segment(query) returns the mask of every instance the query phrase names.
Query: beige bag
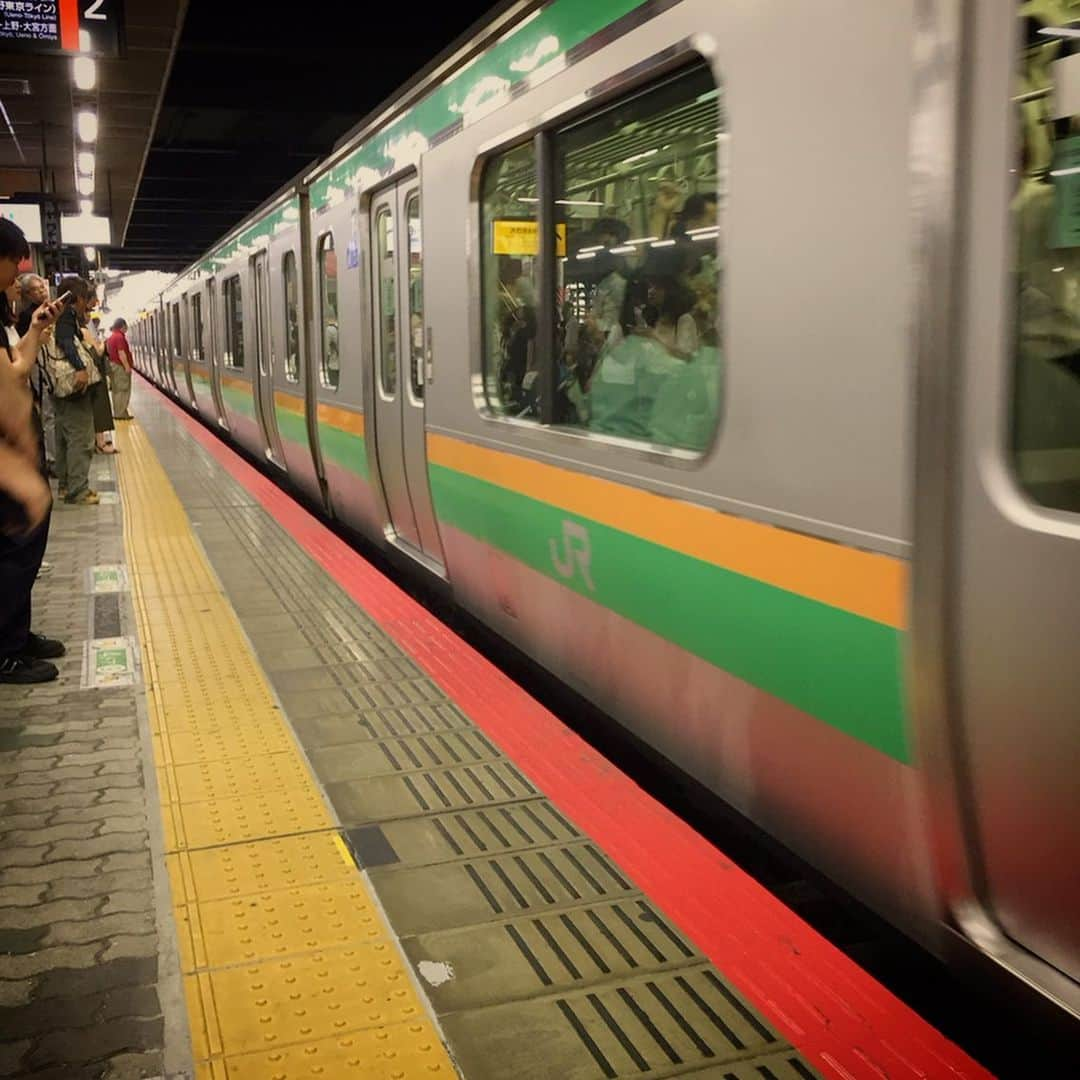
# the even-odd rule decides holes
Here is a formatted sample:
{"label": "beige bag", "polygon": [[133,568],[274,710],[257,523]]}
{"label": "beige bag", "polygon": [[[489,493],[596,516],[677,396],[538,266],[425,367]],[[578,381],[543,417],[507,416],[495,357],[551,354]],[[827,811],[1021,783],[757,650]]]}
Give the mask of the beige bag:
{"label": "beige bag", "polygon": [[92,353],[80,337],[76,337],[75,343],[88,375],[87,387],[79,389],[75,386],[76,369],[72,366],[55,340],[55,335],[42,345],[44,354],[46,373],[52,385],[53,396],[59,398],[77,397],[86,392],[87,388],[100,380],[101,376]]}

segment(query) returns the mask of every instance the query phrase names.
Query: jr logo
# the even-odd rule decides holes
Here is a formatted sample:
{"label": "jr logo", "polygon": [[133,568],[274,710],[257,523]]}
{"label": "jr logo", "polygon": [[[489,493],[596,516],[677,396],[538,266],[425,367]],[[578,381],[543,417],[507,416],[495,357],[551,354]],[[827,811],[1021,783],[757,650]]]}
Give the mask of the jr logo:
{"label": "jr logo", "polygon": [[589,591],[595,591],[595,586],[590,573],[591,555],[591,547],[588,532],[584,526],[571,520],[563,520],[562,527],[561,550],[559,541],[554,538],[549,538],[549,548],[553,565],[557,573],[563,578],[569,580],[579,574]]}

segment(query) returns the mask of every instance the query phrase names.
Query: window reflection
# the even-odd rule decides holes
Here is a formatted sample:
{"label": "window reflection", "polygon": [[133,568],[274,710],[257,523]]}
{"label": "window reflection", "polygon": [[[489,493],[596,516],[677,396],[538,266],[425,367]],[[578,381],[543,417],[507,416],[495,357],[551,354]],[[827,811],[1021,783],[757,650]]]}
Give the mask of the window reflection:
{"label": "window reflection", "polygon": [[335,389],[339,386],[340,375],[337,260],[332,233],[328,233],[320,239],[319,255],[320,307],[322,322],[321,378],[324,386]]}
{"label": "window reflection", "polygon": [[290,250],[285,253],[283,261],[283,275],[285,306],[285,376],[288,382],[299,382],[299,348],[298,286],[295,253]]}
{"label": "window reflection", "polygon": [[[495,412],[538,421],[541,415],[540,387],[554,383],[553,422],[602,434],[695,451],[703,450],[712,436],[720,409],[721,383],[720,298],[723,285],[720,242],[726,185],[726,134],[721,95],[708,66],[702,64],[633,94],[570,126],[544,134],[554,172],[552,255],[555,261],[553,356],[536,356],[539,278],[537,161],[533,141],[489,160],[482,181],[484,372],[486,399]],[[551,365],[550,381],[539,376]]]}
{"label": "window reflection", "polygon": [[[1038,32],[1062,24],[1049,4],[1035,12],[1031,3],[1020,3],[1021,26],[1017,92],[1018,148],[1014,167],[1015,185],[1012,205],[1015,251],[1016,338],[1014,360],[1012,443],[1017,478],[1033,499],[1048,506],[1080,512],[1080,101],[1070,105],[1054,86],[1052,62],[1074,55],[1080,42],[1073,38],[1055,39]],[[1053,114],[1072,108],[1078,111],[1058,118]]]}

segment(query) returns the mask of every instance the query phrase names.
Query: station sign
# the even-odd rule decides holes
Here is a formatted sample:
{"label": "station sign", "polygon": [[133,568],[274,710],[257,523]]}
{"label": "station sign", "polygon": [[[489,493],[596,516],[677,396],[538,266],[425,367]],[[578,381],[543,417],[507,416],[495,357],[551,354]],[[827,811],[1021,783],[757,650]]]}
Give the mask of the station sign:
{"label": "station sign", "polygon": [[[519,256],[534,256],[538,254],[539,224],[534,220],[513,220],[501,219],[492,221],[492,252],[496,255]],[[556,235],[556,254],[561,257],[566,255],[566,238],[567,232],[565,223],[559,223],[555,225]]]}
{"label": "station sign", "polygon": [[0,202],[0,217],[13,221],[23,232],[28,243],[35,244],[43,243],[42,211],[40,205],[36,203]]}
{"label": "station sign", "polygon": [[[124,50],[124,19],[123,0],[0,0],[0,52],[60,54],[84,54],[102,57],[120,57]],[[88,37],[89,48],[80,49],[81,35]]]}

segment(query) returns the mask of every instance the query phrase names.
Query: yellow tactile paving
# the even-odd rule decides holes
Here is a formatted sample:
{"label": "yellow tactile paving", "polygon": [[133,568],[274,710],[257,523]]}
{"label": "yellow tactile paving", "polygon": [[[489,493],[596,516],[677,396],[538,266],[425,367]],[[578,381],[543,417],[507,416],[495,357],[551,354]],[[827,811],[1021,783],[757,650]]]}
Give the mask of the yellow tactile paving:
{"label": "yellow tactile paving", "polygon": [[333,832],[313,835],[281,837],[250,843],[173,854],[167,858],[174,896],[182,897],[184,902],[196,896],[203,902],[240,897],[265,892],[272,888],[289,888],[305,884],[352,881],[357,877],[341,836]]}
{"label": "yellow tactile paving", "polygon": [[141,429],[135,423],[119,434],[125,537],[162,806],[167,856],[199,1080],[249,1080],[354,1077],[400,1080],[456,1074],[375,901],[334,826],[334,820],[167,477]]}
{"label": "yellow tactile paving", "polygon": [[285,957],[318,949],[329,949],[386,939],[386,930],[362,884],[355,877],[351,882],[324,883],[213,901],[204,900],[188,906],[186,932],[181,934],[181,949],[187,949],[187,971],[253,962],[263,956]]}
{"label": "yellow tactile paving", "polygon": [[197,1069],[196,1080],[361,1080],[437,1080],[455,1075],[439,1042],[430,1038],[428,1027],[420,1023],[406,1023],[386,1027],[364,1030],[299,1046],[284,1047],[228,1058],[228,1073],[217,1061]]}
{"label": "yellow tactile paving", "polygon": [[311,952],[303,956],[215,970],[186,978],[188,996],[212,997],[216,1001],[219,1020],[227,1001],[230,1023],[207,1027],[200,1035],[206,1040],[201,1056],[227,1055],[256,1051],[278,1045],[321,1039],[354,1031],[417,1020],[423,1013],[392,942],[385,941],[344,949]]}
{"label": "yellow tactile paving", "polygon": [[261,755],[259,770],[250,769],[247,758],[233,758],[209,761],[201,758],[189,764],[177,764],[170,770],[175,787],[175,801],[192,802],[251,795],[259,791],[268,791],[289,788],[302,788],[310,784],[310,779],[305,764],[296,754],[289,752],[271,752]]}
{"label": "yellow tactile paving", "polygon": [[[171,804],[175,834],[173,843],[167,846],[168,851],[223,845],[263,838],[323,830],[333,828],[333,822],[320,792],[311,784],[303,790],[278,790],[236,798]],[[252,768],[257,768],[260,763],[258,758],[251,758]]]}

